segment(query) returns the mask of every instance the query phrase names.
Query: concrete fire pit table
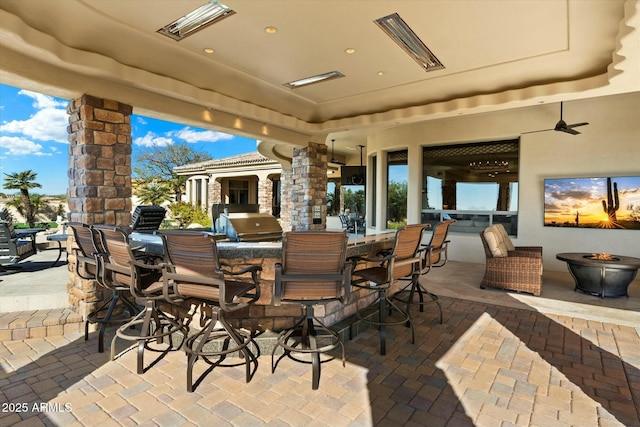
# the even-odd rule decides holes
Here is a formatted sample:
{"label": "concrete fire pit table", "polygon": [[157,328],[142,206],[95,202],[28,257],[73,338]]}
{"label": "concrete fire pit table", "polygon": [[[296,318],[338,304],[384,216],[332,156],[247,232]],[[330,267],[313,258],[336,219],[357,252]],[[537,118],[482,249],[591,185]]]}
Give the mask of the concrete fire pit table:
{"label": "concrete fire pit table", "polygon": [[561,253],[556,255],[556,259],[567,262],[568,268],[576,284],[576,289],[602,298],[609,297],[628,296],[628,286],[635,278],[640,267],[640,258],[626,256],[588,253]]}

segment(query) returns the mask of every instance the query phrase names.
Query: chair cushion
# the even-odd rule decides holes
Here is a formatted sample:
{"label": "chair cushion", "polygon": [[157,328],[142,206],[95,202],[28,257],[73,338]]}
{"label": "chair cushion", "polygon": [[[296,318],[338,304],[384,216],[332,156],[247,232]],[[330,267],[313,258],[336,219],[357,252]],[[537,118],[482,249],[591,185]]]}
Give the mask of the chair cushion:
{"label": "chair cushion", "polygon": [[497,230],[495,226],[490,226],[485,229],[484,234],[485,239],[493,256],[496,257],[508,257],[508,251],[506,246],[503,240],[502,234]]}
{"label": "chair cushion", "polygon": [[516,250],[514,245],[509,237],[507,232],[503,225],[498,223],[494,225],[495,229],[501,234],[502,238],[503,241],[508,251],[514,251]]}

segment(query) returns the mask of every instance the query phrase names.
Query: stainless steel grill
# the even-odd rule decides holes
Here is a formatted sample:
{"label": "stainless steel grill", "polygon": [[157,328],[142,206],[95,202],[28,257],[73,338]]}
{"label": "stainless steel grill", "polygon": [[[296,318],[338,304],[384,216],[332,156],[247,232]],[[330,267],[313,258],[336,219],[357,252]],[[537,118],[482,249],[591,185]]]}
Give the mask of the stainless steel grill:
{"label": "stainless steel grill", "polygon": [[229,240],[234,241],[276,241],[282,239],[282,229],[278,221],[274,216],[264,213],[232,213],[221,215],[221,222],[224,228],[224,232]]}
{"label": "stainless steel grill", "polygon": [[272,215],[265,213],[259,213],[259,204],[221,204],[213,204],[212,211],[214,232],[225,234],[230,241],[278,241],[282,239],[282,229],[277,219]]}

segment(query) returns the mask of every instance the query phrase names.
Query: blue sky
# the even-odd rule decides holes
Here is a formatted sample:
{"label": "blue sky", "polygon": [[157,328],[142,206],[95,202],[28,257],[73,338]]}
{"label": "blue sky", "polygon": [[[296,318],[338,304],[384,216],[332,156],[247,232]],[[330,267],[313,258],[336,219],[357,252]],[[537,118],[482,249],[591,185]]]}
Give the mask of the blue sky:
{"label": "blue sky", "polygon": [[[3,184],[5,175],[31,169],[37,173],[37,181],[43,187],[31,192],[49,195],[65,194],[68,186],[67,172],[68,168],[68,147],[67,134],[68,116],[66,112],[68,101],[0,84],[0,170]],[[217,159],[239,154],[256,151],[256,140],[154,119],[133,114],[131,118],[133,147],[132,161],[140,150],[152,146],[164,146],[180,142],[190,143],[195,150],[207,152],[212,158]],[[0,192],[8,193],[14,190],[6,190],[2,188]]]}

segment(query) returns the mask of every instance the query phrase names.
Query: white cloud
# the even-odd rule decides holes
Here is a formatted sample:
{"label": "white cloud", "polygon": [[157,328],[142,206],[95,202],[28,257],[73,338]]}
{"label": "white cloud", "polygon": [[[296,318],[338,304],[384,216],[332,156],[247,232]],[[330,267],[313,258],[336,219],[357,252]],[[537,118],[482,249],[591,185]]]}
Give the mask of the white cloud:
{"label": "white cloud", "polygon": [[202,131],[197,131],[187,127],[177,131],[170,132],[169,135],[183,140],[190,143],[203,142],[214,142],[222,140],[229,140],[233,138],[233,136],[222,132],[206,130]]}
{"label": "white cloud", "polygon": [[68,103],[67,101],[57,100],[50,96],[26,90],[20,90],[17,94],[28,96],[34,100],[33,107],[36,109],[52,109],[61,108],[66,109]]}
{"label": "white cloud", "polygon": [[52,155],[50,154],[43,153],[42,149],[42,145],[36,143],[28,139],[20,137],[0,136],[0,146],[5,155]]}
{"label": "white cloud", "polygon": [[173,139],[165,137],[159,136],[152,132],[148,132],[145,136],[133,139],[133,144],[146,147],[151,147],[156,146],[163,147],[175,144],[174,143]]}
{"label": "white cloud", "polygon": [[17,93],[30,97],[34,100],[33,107],[38,109],[32,116],[25,120],[14,120],[0,125],[0,132],[26,136],[32,139],[44,141],[53,141],[63,143],[68,143],[68,136],[67,132],[68,118],[66,111],[66,102],[59,101],[52,97],[24,90],[22,90]]}

